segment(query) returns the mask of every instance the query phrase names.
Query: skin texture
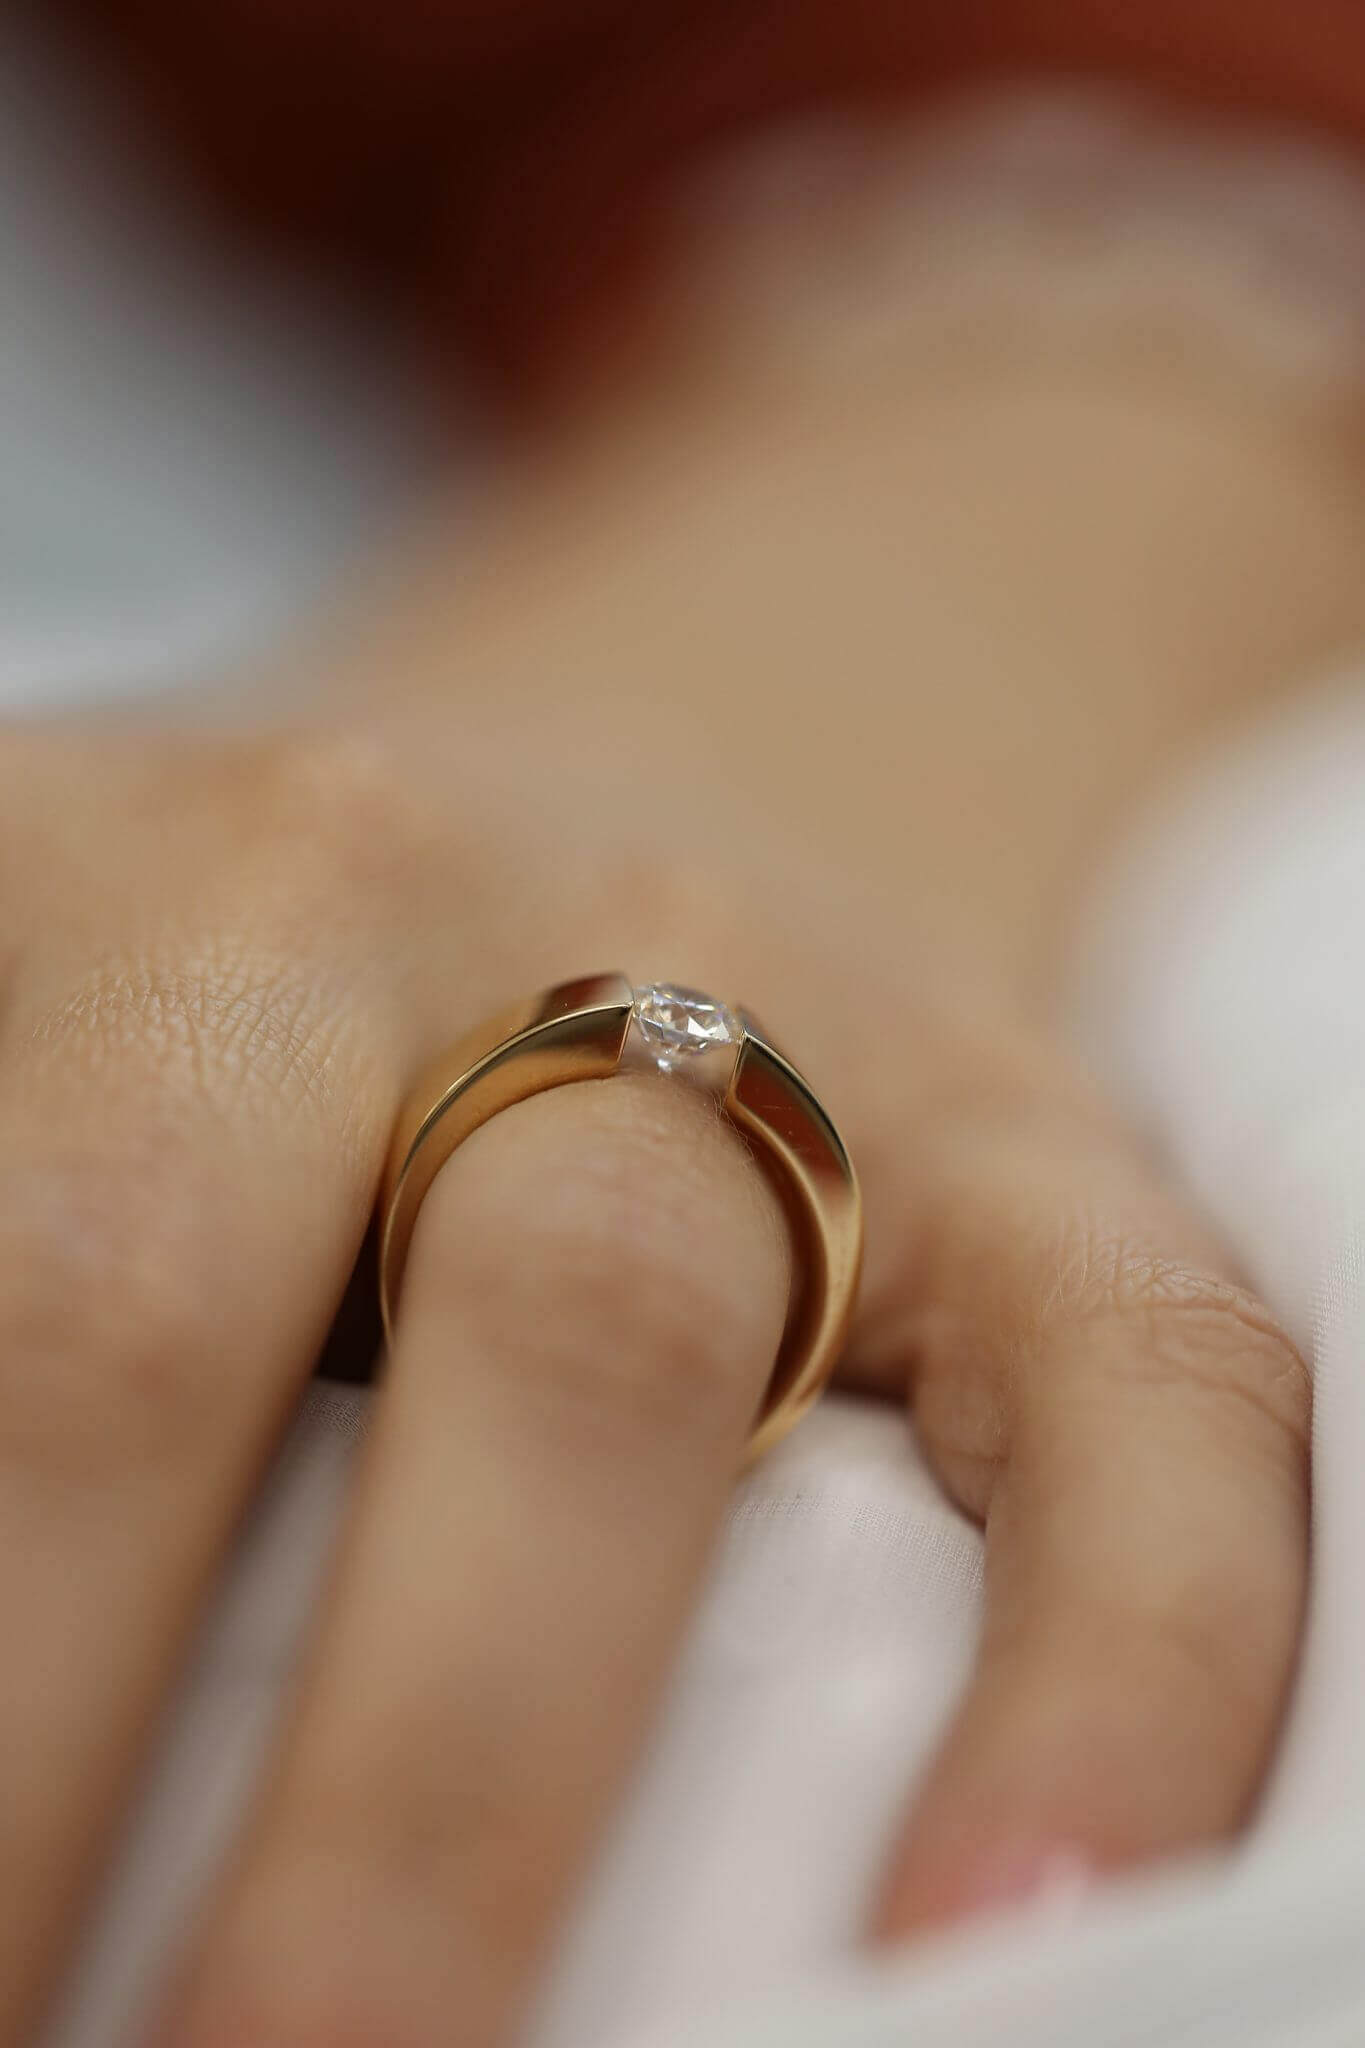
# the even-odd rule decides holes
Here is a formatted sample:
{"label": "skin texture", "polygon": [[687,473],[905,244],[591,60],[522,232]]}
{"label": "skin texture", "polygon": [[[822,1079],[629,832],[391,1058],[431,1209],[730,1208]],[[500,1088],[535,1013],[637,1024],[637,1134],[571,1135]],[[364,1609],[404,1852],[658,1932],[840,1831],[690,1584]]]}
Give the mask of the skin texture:
{"label": "skin texture", "polygon": [[[611,758],[547,724],[531,745],[438,705],[347,732],[247,741],[11,741],[6,840],[31,885],[9,952],[5,1025],[4,1506],[0,1609],[24,1653],[0,1701],[0,1751],[27,1761],[6,1783],[1,2041],[19,2043],[212,1560],[308,1366],[359,1240],[390,1119],[415,1055],[506,991],[585,958],[666,959],[799,1024],[796,1045],[860,1158],[871,1222],[867,1282],[848,1370],[893,1396],[916,1384],[924,1442],[948,1486],[990,1529],[991,1618],[980,1671],[887,1889],[884,1924],[900,1929],[969,1905],[1002,1854],[1055,1840],[1109,1864],[1223,1834],[1243,1816],[1270,1750],[1298,1627],[1305,1545],[1307,1377],[1291,1346],[1093,1096],[1003,995],[927,954],[901,907],[715,806],[721,862],[640,862],[652,804],[695,799],[700,769],[660,750],[637,804]],[[420,1223],[389,1382],[292,1726],[165,2037],[180,2044],[426,2042],[505,2040],[569,1881],[638,1738],[724,1501],[780,1329],[787,1280],[781,1228],[743,1151],[680,1091],[650,1080],[566,1089],[497,1118],[444,1170]],[[697,1232],[682,1240],[638,1190],[660,1163],[708,1192]],[[524,820],[508,868],[505,779],[512,775]]]}
{"label": "skin texture", "polygon": [[[392,589],[272,677],[273,728],[246,735],[12,733],[0,758],[0,1117],[0,1627],[22,1648],[0,1698],[0,1849],[0,2048],[24,2044],[212,1567],[302,1385],[359,1247],[396,1103],[425,1055],[508,996],[600,964],[697,981],[771,1016],[847,1133],[868,1197],[868,1269],[847,1378],[903,1401],[947,1490],[986,1525],[988,1618],[979,1667],[888,1870],[874,1931],[896,1938],[1081,1868],[1105,1870],[1229,1835],[1254,1806],[1291,1678],[1306,1576],[1308,1383],[1304,1365],[1212,1236],[1059,1047],[1047,1018],[1073,880],[1130,805],[1297,672],[1365,630],[1358,580],[1365,488],[1345,425],[1182,375],[906,366],[860,384],[762,395],[725,354],[669,375],[510,466],[476,535],[434,527]],[[787,1286],[783,1234],[744,1152],[676,1089],[621,1083],[562,1091],[499,1117],[443,1171],[416,1237],[396,1353],[292,1721],[255,1816],[163,2017],[164,2048],[407,2048],[506,2041],[573,1878],[647,1721],[775,1347]],[[564,138],[522,85],[544,176],[522,184],[533,302],[553,308],[555,234],[534,209]],[[637,1192],[662,1159],[709,1198],[687,1244],[652,1220]],[[1222,34],[1234,78],[1248,15],[1186,12],[1191,81]],[[137,17],[143,61],[201,104],[162,10]],[[635,160],[612,121],[571,194],[601,195]],[[657,823],[704,802],[713,828],[681,863]],[[1068,16],[1120,55],[1115,9]],[[410,49],[386,10],[396,109]],[[320,4],[288,16],[304,42],[332,19]],[[526,54],[479,45],[509,82]],[[283,135],[298,82],[277,65]],[[194,10],[247,63],[222,17]]]}

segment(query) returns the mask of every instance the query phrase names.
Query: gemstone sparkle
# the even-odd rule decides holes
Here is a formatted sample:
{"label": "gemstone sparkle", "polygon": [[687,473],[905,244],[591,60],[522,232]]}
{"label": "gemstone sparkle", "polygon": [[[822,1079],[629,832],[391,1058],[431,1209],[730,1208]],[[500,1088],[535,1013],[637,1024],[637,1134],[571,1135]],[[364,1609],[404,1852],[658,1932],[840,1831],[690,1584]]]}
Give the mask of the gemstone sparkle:
{"label": "gemstone sparkle", "polygon": [[704,992],[674,984],[654,983],[640,987],[634,993],[633,1017],[640,1033],[662,1069],[668,1069],[678,1061],[720,1046],[739,1044],[743,1028],[728,1007]]}

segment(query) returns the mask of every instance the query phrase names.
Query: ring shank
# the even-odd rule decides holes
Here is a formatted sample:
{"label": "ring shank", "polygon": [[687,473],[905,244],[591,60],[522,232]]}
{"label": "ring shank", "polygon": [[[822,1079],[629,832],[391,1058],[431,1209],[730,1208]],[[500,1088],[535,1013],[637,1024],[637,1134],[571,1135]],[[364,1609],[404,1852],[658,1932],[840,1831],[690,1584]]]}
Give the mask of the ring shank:
{"label": "ring shank", "polygon": [[774,1171],[796,1238],[800,1281],[781,1347],[748,1448],[748,1460],[758,1459],[810,1409],[832,1374],[847,1333],[860,1271],[863,1233],[861,1199],[853,1166],[836,1128],[798,1071],[770,1043],[747,1029],[724,1106],[727,1115],[755,1147],[763,1163]]}
{"label": "ring shank", "polygon": [[[747,1022],[722,1110],[753,1147],[784,1203],[795,1243],[797,1282],[781,1347],[747,1448],[746,1463],[763,1454],[808,1411],[833,1371],[849,1322],[861,1262],[862,1210],[856,1175],[838,1132],[798,1071]],[[413,1087],[397,1125],[381,1189],[379,1295],[386,1339],[392,1345],[394,1319],[417,1214],[440,1168],[469,1135],[503,1109],[551,1087],[613,1074],[621,1063],[634,1001],[633,985],[621,974],[602,974],[563,984],[500,1014],[449,1047]]]}

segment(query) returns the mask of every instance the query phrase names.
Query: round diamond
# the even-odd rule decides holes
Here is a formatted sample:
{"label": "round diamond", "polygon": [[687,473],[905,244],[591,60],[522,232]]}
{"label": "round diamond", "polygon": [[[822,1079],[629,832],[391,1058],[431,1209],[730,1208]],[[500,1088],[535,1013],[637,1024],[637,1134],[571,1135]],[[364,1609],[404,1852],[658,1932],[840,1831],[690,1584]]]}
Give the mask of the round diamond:
{"label": "round diamond", "polygon": [[640,1033],[662,1067],[670,1067],[678,1059],[705,1052],[710,1048],[740,1043],[742,1028],[732,1012],[722,1003],[703,992],[673,984],[648,984],[635,991],[633,1014]]}

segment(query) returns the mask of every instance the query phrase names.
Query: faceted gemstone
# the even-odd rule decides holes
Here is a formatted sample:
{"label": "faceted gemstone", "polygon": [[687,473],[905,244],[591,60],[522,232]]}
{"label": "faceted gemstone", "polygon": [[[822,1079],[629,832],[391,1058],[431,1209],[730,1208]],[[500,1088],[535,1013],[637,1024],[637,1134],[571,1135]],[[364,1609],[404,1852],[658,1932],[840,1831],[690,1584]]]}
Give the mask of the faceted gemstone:
{"label": "faceted gemstone", "polygon": [[639,1031],[662,1068],[670,1068],[676,1061],[718,1046],[739,1044],[743,1027],[725,1005],[703,992],[673,984],[648,984],[635,991],[633,1013]]}

